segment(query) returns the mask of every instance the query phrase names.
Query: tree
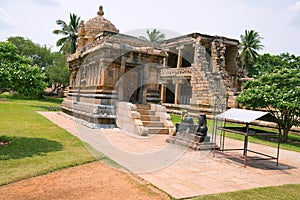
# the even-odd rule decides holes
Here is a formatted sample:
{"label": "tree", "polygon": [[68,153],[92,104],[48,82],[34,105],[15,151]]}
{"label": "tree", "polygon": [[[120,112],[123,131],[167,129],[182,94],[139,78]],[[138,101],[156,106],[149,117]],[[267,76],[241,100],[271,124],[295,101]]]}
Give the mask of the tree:
{"label": "tree", "polygon": [[259,33],[253,30],[245,30],[245,35],[242,35],[240,36],[241,40],[241,55],[244,65],[248,71],[248,76],[252,77],[252,67],[256,60],[258,56],[259,55],[257,51],[263,49],[264,46],[261,43],[261,39],[263,39],[263,38],[259,36]]}
{"label": "tree", "polygon": [[54,89],[50,93],[58,94],[59,90],[65,88],[69,83],[69,73],[68,68],[66,64],[66,56],[58,52],[51,52],[51,49],[33,42],[29,39],[24,38],[19,36],[15,37],[8,37],[8,41],[12,43],[17,47],[19,54],[29,59],[31,65],[36,65],[42,69],[46,73],[46,77],[45,81],[48,83],[48,87],[52,87]]}
{"label": "tree", "polygon": [[47,66],[46,71],[46,76],[47,74],[49,85],[50,83],[53,89],[51,92],[52,93],[58,94],[59,91],[63,89],[67,86],[69,85],[69,74],[70,76],[69,70],[66,64],[66,57],[65,55],[58,52],[54,52],[53,54],[52,52],[52,57],[53,61],[52,65]]}
{"label": "tree", "polygon": [[53,33],[56,34],[65,36],[61,38],[57,41],[56,45],[59,47],[61,46],[60,52],[64,53],[65,54],[71,54],[75,53],[77,46],[78,29],[79,25],[80,19],[81,18],[74,14],[72,14],[70,12],[70,21],[68,25],[65,21],[59,19],[56,21],[57,25],[61,26],[61,29],[59,30],[54,30]]}
{"label": "tree", "polygon": [[13,90],[17,92],[22,95],[34,97],[32,96],[41,97],[43,93],[46,86],[45,81],[44,83],[45,76],[39,67],[30,65],[30,60],[27,58],[20,55],[17,49],[14,45],[9,42],[0,42],[0,94],[8,90]]}
{"label": "tree", "polygon": [[148,38],[144,37],[145,36],[141,36],[138,38],[143,40],[157,43],[158,42],[163,42],[161,41],[165,40],[165,34],[161,32],[158,30],[154,29],[154,30],[150,32],[150,30],[147,30],[147,34]]}
{"label": "tree", "polygon": [[16,46],[18,50],[20,55],[26,57],[30,59],[32,65],[36,65],[40,67],[43,71],[49,64],[50,66],[53,61],[51,55],[51,49],[46,47],[47,46],[42,46],[33,42],[29,39],[24,39],[26,38],[19,36],[15,36],[17,37],[9,37],[7,40]]}
{"label": "tree", "polygon": [[279,55],[271,55],[267,53],[266,54],[260,55],[258,57],[255,63],[252,68],[252,75],[255,77],[269,72],[270,73],[274,71],[275,70],[285,68],[292,69],[296,69],[300,70],[300,56],[296,56],[292,54],[287,53],[283,53]]}
{"label": "tree", "polygon": [[0,57],[1,63],[13,63],[17,61],[22,64],[29,64],[30,62],[30,60],[20,55],[16,46],[9,42],[1,42],[0,40]]}
{"label": "tree", "polygon": [[283,142],[286,142],[288,139],[288,134],[290,130],[293,126],[300,126],[300,74],[298,69],[290,69],[282,68],[284,69],[279,69],[272,73],[266,73],[259,77],[258,79],[247,82],[245,86],[245,90],[238,96],[237,101],[248,108],[257,109],[265,109],[273,115],[277,119],[277,123],[279,134],[283,136]]}

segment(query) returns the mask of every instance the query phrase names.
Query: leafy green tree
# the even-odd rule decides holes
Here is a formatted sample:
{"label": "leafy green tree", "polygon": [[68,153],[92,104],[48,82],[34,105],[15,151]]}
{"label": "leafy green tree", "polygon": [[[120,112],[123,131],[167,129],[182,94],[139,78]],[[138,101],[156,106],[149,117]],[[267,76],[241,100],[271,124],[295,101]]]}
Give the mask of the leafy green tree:
{"label": "leafy green tree", "polygon": [[147,34],[148,38],[144,37],[145,36],[141,36],[138,38],[146,41],[158,43],[156,42],[163,42],[161,41],[165,40],[165,34],[156,29],[152,29],[154,30],[150,32],[150,30],[147,30]]}
{"label": "leafy green tree", "polygon": [[8,41],[12,43],[17,47],[19,54],[29,59],[31,65],[37,65],[46,73],[46,77],[45,81],[48,83],[48,87],[52,87],[54,89],[49,93],[58,94],[59,89],[60,90],[66,87],[69,83],[69,73],[68,68],[66,64],[66,56],[58,52],[51,52],[51,49],[33,42],[30,40],[22,37],[19,36],[15,37],[8,37]]}
{"label": "leafy green tree", "polygon": [[13,63],[17,61],[22,64],[29,64],[30,62],[31,61],[27,58],[20,55],[16,46],[9,42],[4,42],[0,41],[0,55],[1,63]]}
{"label": "leafy green tree", "polygon": [[52,53],[53,64],[48,66],[46,69],[46,74],[49,80],[48,81],[50,85],[51,85],[53,90],[52,89],[51,93],[59,94],[57,93],[62,90],[67,86],[69,85],[69,70],[66,64],[66,57],[65,55],[58,52],[53,52],[55,53]]}
{"label": "leafy green tree", "polygon": [[252,67],[256,60],[258,56],[259,55],[257,51],[263,49],[264,46],[261,43],[262,37],[260,37],[259,33],[253,30],[245,30],[245,34],[240,36],[241,40],[241,57],[244,64],[244,65],[248,71],[248,76],[251,77],[252,77]]}
{"label": "leafy green tree", "polygon": [[18,51],[16,46],[15,46],[9,42],[0,42],[0,94],[8,90],[13,90],[24,96],[32,96],[41,97],[43,93],[46,86],[45,81],[44,83],[45,76],[39,67],[30,65],[30,60],[27,58],[20,55]]}
{"label": "leafy green tree", "polygon": [[265,73],[272,72],[277,69],[287,68],[292,69],[296,69],[300,70],[300,56],[296,56],[292,54],[287,53],[283,53],[279,55],[271,55],[267,53],[268,54],[259,55],[257,59],[257,60],[253,66],[252,71],[252,75],[255,76],[259,76]]}
{"label": "leafy green tree", "polygon": [[29,39],[24,39],[26,38],[19,36],[15,36],[17,37],[9,37],[7,40],[16,46],[18,50],[20,55],[26,57],[30,59],[32,65],[36,65],[40,67],[43,70],[49,65],[53,62],[51,54],[51,49],[45,46],[42,46],[38,44],[33,42]]}
{"label": "leafy green tree", "polygon": [[56,45],[59,47],[61,47],[60,52],[64,53],[65,54],[71,54],[75,53],[77,46],[78,29],[79,25],[80,19],[81,18],[74,14],[72,14],[70,12],[70,21],[68,24],[64,21],[59,19],[56,21],[57,25],[61,26],[61,29],[59,30],[54,30],[53,33],[56,34],[65,36],[63,37],[57,41]]}
{"label": "leafy green tree", "polygon": [[272,73],[266,73],[259,77],[255,80],[250,81],[246,83],[244,91],[238,96],[237,101],[248,108],[257,109],[265,109],[273,115],[277,119],[277,123],[279,132],[283,137],[283,142],[286,142],[288,139],[288,134],[290,130],[293,126],[300,126],[300,74],[298,69],[290,69],[282,68],[284,69],[279,69]]}

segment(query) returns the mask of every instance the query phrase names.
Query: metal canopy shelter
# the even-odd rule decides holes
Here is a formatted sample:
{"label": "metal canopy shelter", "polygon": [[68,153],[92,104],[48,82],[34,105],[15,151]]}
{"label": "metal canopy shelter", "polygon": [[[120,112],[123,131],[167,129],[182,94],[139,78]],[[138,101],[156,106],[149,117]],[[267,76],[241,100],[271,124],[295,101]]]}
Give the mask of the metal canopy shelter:
{"label": "metal canopy shelter", "polygon": [[[252,128],[249,127],[249,124],[255,120],[267,121],[272,122],[276,122],[276,118],[271,115],[271,114],[267,112],[247,110],[241,109],[236,109],[232,108],[220,114],[215,116],[215,120],[222,119],[226,120],[223,127],[218,127],[219,130],[221,130],[220,141],[220,152],[229,151],[243,150],[244,163],[244,167],[246,167],[247,159],[247,152],[250,152],[261,155],[268,158],[258,158],[261,160],[265,160],[276,159],[276,164],[278,165],[279,152],[280,146],[280,137],[278,137],[277,153],[276,157],[272,156],[259,152],[248,149],[248,136],[258,136],[275,137],[279,136],[272,133]],[[230,132],[236,134],[244,135],[244,149],[224,149],[225,143],[225,132]],[[245,127],[226,127],[226,123],[228,120],[240,122],[247,124]]]}

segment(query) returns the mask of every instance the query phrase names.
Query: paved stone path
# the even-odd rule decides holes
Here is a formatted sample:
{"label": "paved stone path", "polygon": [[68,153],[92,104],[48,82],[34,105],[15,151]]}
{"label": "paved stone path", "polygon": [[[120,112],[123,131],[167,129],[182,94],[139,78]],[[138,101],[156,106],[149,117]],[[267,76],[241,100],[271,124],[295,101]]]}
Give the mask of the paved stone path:
{"label": "paved stone path", "polygon": [[[136,136],[122,131],[118,129],[90,129],[77,123],[73,120],[54,112],[40,112],[40,114],[46,117],[50,120],[78,137],[83,141],[89,144],[132,172],[161,189],[175,198],[186,198],[201,195],[240,190],[258,187],[273,186],[292,183],[296,183],[300,184],[300,153],[283,150],[280,151],[279,167],[275,161],[248,161],[248,165],[245,169],[241,162],[229,158],[217,153],[214,158],[212,152],[208,151],[192,151],[176,145],[165,143],[166,135],[155,135],[147,137]],[[276,155],[276,149],[271,147],[250,143],[249,148],[269,154]],[[226,141],[226,147],[230,147],[239,148],[243,146],[243,142],[227,138]],[[241,154],[241,151],[235,154]]]}

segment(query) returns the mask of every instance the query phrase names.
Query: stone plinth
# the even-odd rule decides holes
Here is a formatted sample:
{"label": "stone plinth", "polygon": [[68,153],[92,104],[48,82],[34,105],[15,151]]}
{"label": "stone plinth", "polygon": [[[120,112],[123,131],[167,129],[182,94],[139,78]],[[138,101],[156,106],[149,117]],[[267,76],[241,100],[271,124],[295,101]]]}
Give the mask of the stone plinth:
{"label": "stone plinth", "polygon": [[170,136],[170,137],[166,139],[166,142],[179,145],[182,146],[195,150],[211,150],[211,148],[213,144],[210,142],[211,138],[210,136],[205,136],[204,141],[200,143],[201,142],[199,142],[202,136],[197,135],[193,133],[186,131],[180,131],[182,132],[177,132],[175,136]]}

